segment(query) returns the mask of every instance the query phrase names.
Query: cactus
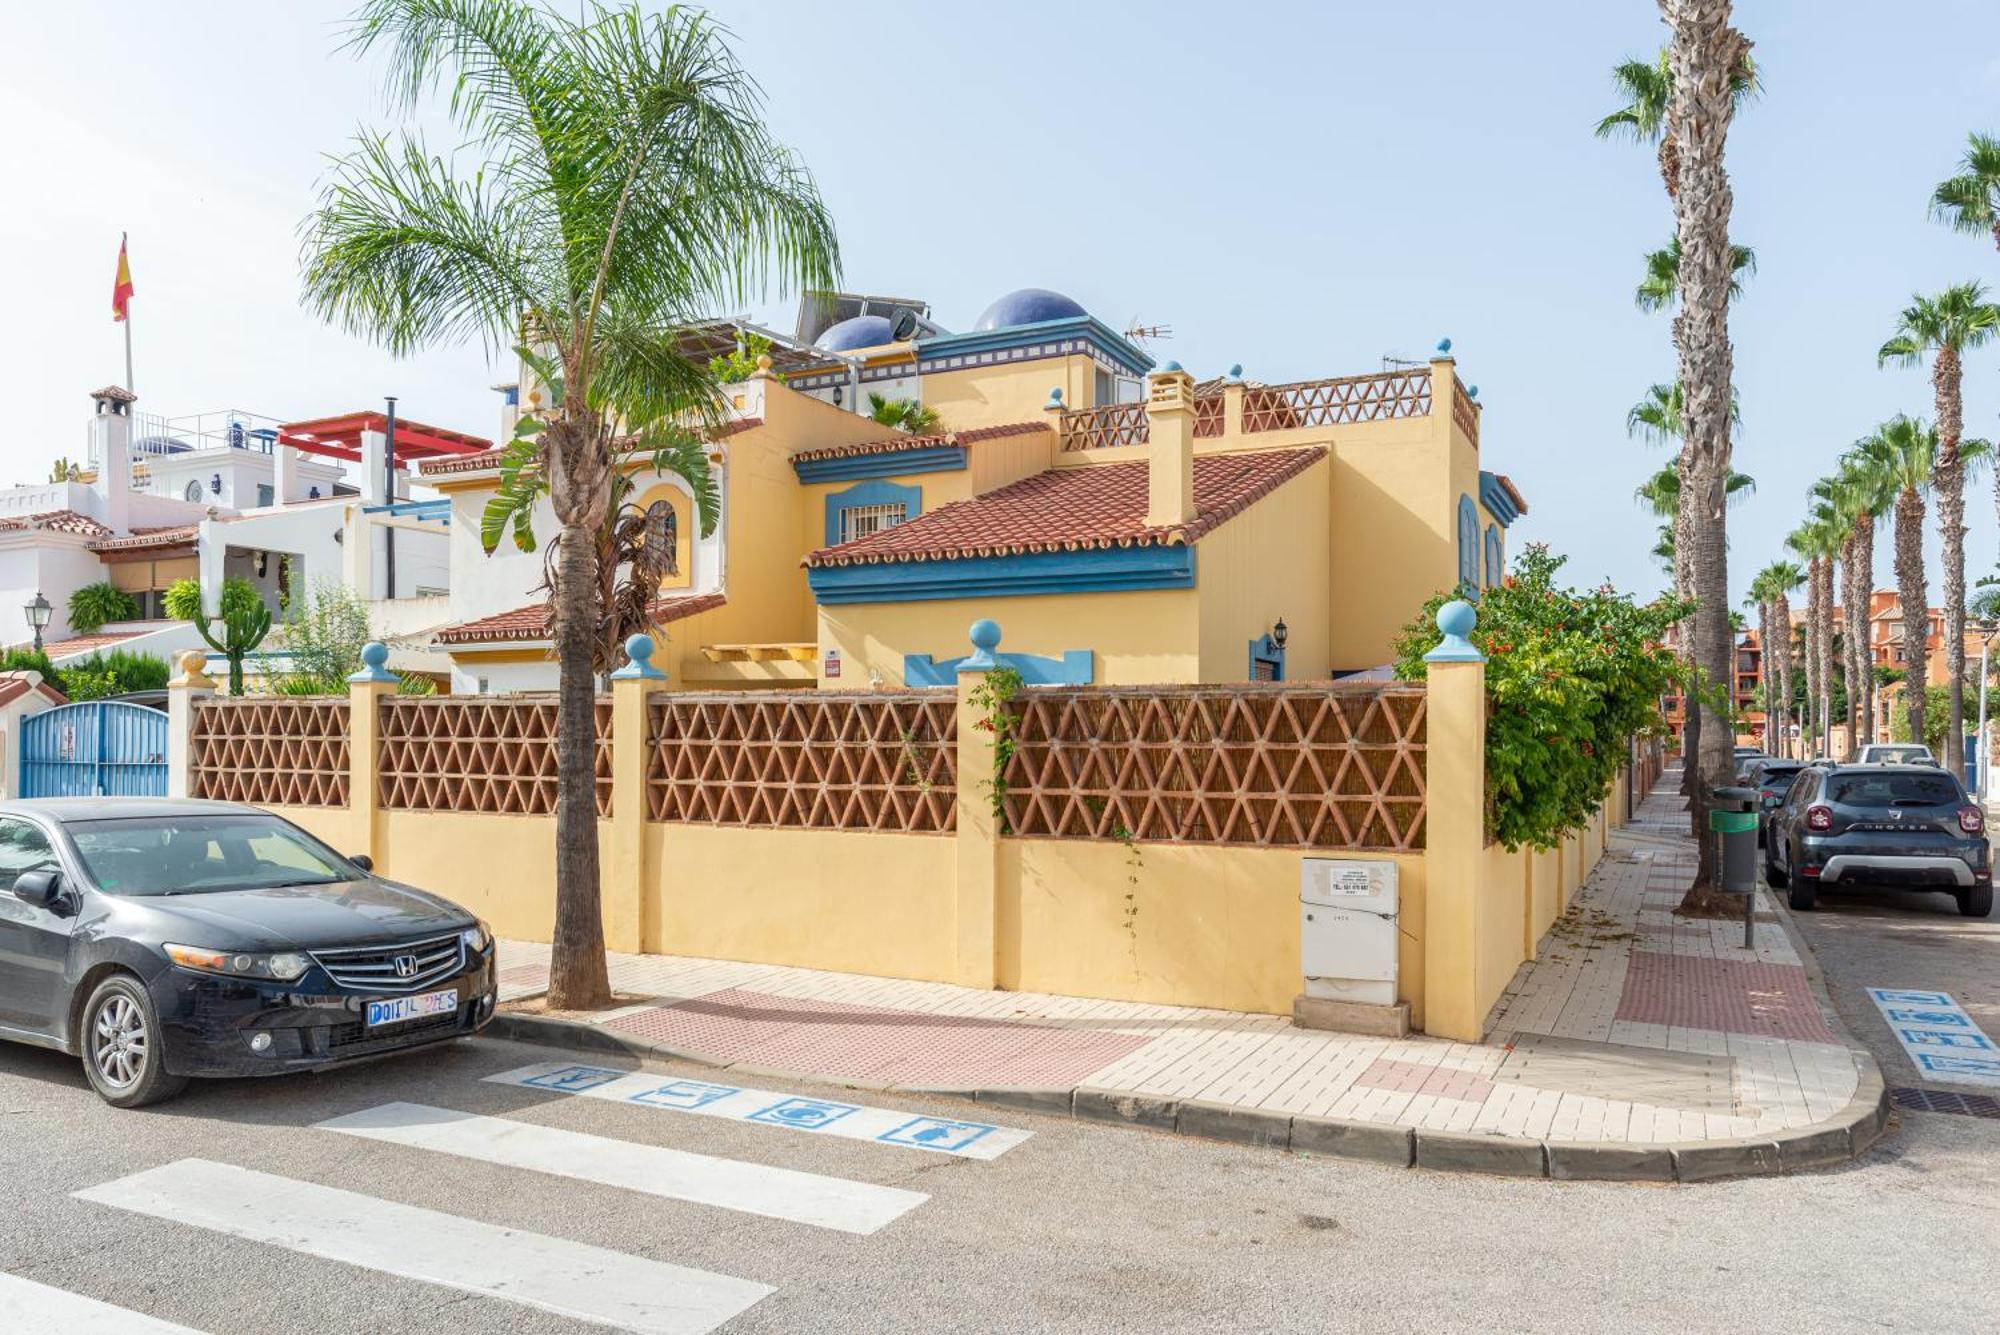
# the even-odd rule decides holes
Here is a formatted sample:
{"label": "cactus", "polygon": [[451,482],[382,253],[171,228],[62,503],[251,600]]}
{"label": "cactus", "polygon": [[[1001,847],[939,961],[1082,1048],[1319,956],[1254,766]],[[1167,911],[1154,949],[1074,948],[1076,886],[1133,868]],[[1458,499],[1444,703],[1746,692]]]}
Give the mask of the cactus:
{"label": "cactus", "polygon": [[[229,693],[240,696],[244,693],[243,659],[259,646],[271,628],[272,617],[262,598],[254,589],[238,580],[226,582],[220,602],[220,623],[224,631],[220,638],[213,632],[207,617],[193,617],[193,624],[212,649],[226,657],[229,665]],[[230,585],[242,585],[240,593]]]}

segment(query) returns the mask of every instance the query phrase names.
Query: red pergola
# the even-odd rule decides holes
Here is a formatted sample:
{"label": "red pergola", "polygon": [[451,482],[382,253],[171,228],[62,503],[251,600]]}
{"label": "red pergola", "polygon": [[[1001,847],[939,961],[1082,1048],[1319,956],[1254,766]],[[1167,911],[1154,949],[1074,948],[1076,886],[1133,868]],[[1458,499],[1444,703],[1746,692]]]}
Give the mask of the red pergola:
{"label": "red pergola", "polygon": [[[360,437],[363,432],[387,433],[387,418],[381,411],[365,411],[281,425],[276,443],[317,455],[355,463],[361,462]],[[493,449],[491,440],[398,417],[395,435],[395,462],[400,466],[430,458],[481,453]]]}

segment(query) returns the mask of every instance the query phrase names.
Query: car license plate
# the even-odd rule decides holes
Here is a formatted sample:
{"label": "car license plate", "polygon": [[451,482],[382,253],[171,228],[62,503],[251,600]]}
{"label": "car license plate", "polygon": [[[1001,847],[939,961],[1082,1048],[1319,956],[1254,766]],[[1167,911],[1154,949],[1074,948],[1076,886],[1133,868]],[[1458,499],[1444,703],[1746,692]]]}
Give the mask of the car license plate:
{"label": "car license plate", "polygon": [[371,1001],[367,1003],[366,1025],[370,1028],[397,1023],[456,1011],[458,1004],[458,993],[456,989],[447,989],[415,996]]}

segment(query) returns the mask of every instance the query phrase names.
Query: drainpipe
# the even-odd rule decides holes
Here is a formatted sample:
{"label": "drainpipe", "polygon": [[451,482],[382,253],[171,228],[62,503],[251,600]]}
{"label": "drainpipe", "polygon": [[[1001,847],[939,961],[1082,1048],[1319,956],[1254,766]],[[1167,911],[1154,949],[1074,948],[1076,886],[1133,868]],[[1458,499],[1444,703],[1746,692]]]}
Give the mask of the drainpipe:
{"label": "drainpipe", "polygon": [[[395,486],[396,466],[396,396],[386,396],[386,441],[384,451],[384,493],[392,521],[397,498]],[[385,535],[385,598],[394,600],[396,583],[396,560],[395,529],[392,522],[384,523]]]}

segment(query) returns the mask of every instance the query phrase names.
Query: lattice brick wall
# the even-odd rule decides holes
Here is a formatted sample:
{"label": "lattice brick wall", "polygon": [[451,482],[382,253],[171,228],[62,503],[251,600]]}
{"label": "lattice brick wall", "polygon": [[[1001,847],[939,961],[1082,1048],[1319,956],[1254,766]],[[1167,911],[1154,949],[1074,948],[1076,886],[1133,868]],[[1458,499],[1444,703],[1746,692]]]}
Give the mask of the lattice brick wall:
{"label": "lattice brick wall", "polygon": [[732,825],[944,833],[955,829],[956,773],[955,699],[948,693],[805,694],[703,694],[656,697],[650,705],[647,793],[651,820]]}
{"label": "lattice brick wall", "polygon": [[1427,367],[1369,375],[1246,388],[1242,431],[1252,432],[1364,422],[1428,415],[1431,410],[1431,371]]}
{"label": "lattice brick wall", "polygon": [[1340,849],[1416,850],[1425,846],[1425,694],[1422,686],[1235,685],[1028,690],[1017,699],[1016,749],[1004,777],[1009,832],[1017,836],[1172,841]]}
{"label": "lattice brick wall", "polygon": [[1478,415],[1464,385],[1454,378],[1454,401],[1453,406],[1454,420],[1459,428],[1475,446],[1479,443],[1479,420]]}
{"label": "lattice brick wall", "polygon": [[[543,815],[555,813],[558,787],[556,739],[558,706],[554,696],[386,697],[381,702],[377,774],[379,800],[385,809]],[[611,815],[610,701],[601,697],[596,703],[595,773],[598,816]]]}
{"label": "lattice brick wall", "polygon": [[345,807],[349,799],[349,701],[344,697],[214,698],[195,701],[192,718],[190,792],[194,797],[268,805]]}
{"label": "lattice brick wall", "polygon": [[1106,405],[1095,408],[1063,412],[1060,416],[1060,440],[1063,451],[1083,451],[1147,443],[1149,436],[1149,421],[1144,403]]}

